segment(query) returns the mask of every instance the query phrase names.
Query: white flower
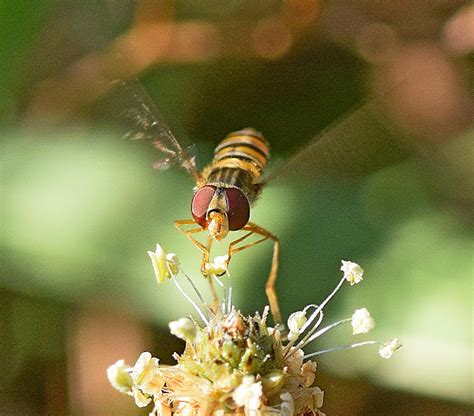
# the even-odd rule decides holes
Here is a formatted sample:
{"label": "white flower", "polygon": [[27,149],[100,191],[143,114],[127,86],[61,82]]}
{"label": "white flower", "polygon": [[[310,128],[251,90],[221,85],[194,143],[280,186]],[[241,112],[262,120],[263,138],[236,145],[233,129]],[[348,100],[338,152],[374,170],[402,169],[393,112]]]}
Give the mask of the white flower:
{"label": "white flower", "polygon": [[228,274],[228,265],[229,259],[228,255],[223,255],[225,256],[219,256],[215,257],[213,262],[210,262],[205,264],[205,268],[206,272],[210,275],[219,276],[221,276],[225,274]]}
{"label": "white flower", "polygon": [[308,414],[315,415],[319,415],[321,412],[318,413],[318,408],[322,407],[324,398],[324,394],[322,390],[318,387],[303,388],[305,389],[299,388],[293,393],[294,399],[295,413],[293,414],[300,415],[304,415]]}
{"label": "white flower", "polygon": [[287,392],[284,393],[280,395],[280,399],[282,400],[281,407],[281,415],[284,416],[293,416],[294,414],[294,403],[293,398],[291,394]]}
{"label": "white flower", "polygon": [[[195,307],[204,325],[199,324],[193,317],[182,318],[169,324],[171,333],[187,342],[183,354],[173,354],[178,363],[173,366],[160,366],[159,361],[148,352],[142,353],[132,368],[126,366],[122,359],[106,370],[109,380],[117,390],[134,397],[136,404],[141,408],[153,402],[154,408],[150,415],[160,416],[210,414],[221,416],[232,413],[249,416],[280,415],[285,416],[309,414],[324,416],[318,409],[323,405],[324,392],[314,385],[316,380],[316,363],[307,359],[331,351],[350,349],[366,345],[380,345],[379,354],[384,358],[389,358],[401,345],[396,337],[382,345],[374,340],[360,342],[305,354],[303,348],[310,342],[339,325],[351,323],[354,335],[365,333],[374,327],[374,321],[365,307],[355,310],[351,318],[346,318],[320,328],[324,317],[323,309],[345,283],[356,284],[362,280],[363,270],[358,264],[348,261],[342,261],[343,275],[329,296],[319,305],[312,304],[290,315],[287,324],[289,331],[289,343],[281,334],[277,325],[274,329],[267,326],[268,306],[263,313],[245,317],[231,303],[231,289],[225,291],[220,308],[214,310],[206,304],[205,298],[188,278],[203,306],[203,311],[184,291],[175,277],[178,272],[178,257],[172,253],[166,254],[161,246],[157,245],[156,250],[149,253],[158,283],[170,277],[185,298]],[[229,260],[229,256],[220,256],[204,266],[204,272],[221,283],[217,276],[226,273]]]}
{"label": "white flower", "polygon": [[158,284],[161,284],[166,278],[170,278],[174,276],[178,273],[179,267],[179,261],[177,255],[174,253],[170,253],[166,254],[162,247],[157,243],[155,251],[149,251],[147,252],[152,262],[152,264]]}
{"label": "white flower", "polygon": [[262,387],[261,382],[255,382],[254,376],[245,376],[242,381],[242,382],[234,391],[232,397],[234,401],[238,406],[243,407],[247,413],[252,412],[256,412],[260,408],[262,404],[261,400],[262,394]]}
{"label": "white flower", "polygon": [[155,400],[155,406],[154,411],[149,414],[149,416],[172,416],[170,407],[159,400]]}
{"label": "white flower", "polygon": [[185,341],[191,342],[195,339],[197,330],[194,322],[189,318],[180,318],[179,320],[170,322],[169,324],[170,332],[177,337]]}
{"label": "white flower", "polygon": [[291,351],[291,355],[288,356],[285,361],[285,365],[287,369],[288,374],[292,375],[293,376],[299,376],[301,373],[301,368],[303,364],[304,353],[301,348],[296,350],[293,348],[289,351]]}
{"label": "white flower", "polygon": [[301,329],[307,321],[306,315],[306,311],[298,311],[291,314],[287,322],[289,330],[288,339],[291,341],[295,340],[299,337]]}
{"label": "white flower", "polygon": [[136,405],[139,407],[145,407],[151,402],[152,398],[146,394],[145,394],[139,389],[135,387],[133,389],[133,396],[135,400]]}
{"label": "white flower", "polygon": [[346,261],[342,260],[342,265],[340,269],[344,274],[344,278],[349,282],[351,286],[360,282],[363,280],[363,275],[364,271],[361,266],[356,263],[350,261]]}
{"label": "white flower", "polygon": [[401,348],[402,344],[400,343],[398,338],[394,338],[382,344],[379,349],[379,355],[383,358],[388,359],[392,356],[394,352]]}
{"label": "white flower", "polygon": [[128,394],[131,392],[133,384],[132,378],[129,371],[129,367],[125,364],[124,360],[119,360],[114,364],[107,368],[107,376],[109,381],[115,389],[122,393]]}
{"label": "white flower", "polygon": [[301,371],[302,380],[305,387],[309,387],[314,383],[316,374],[317,364],[315,361],[310,360],[305,362],[302,366]]}
{"label": "white flower", "polygon": [[141,389],[145,391],[149,383],[157,376],[158,372],[159,364],[159,360],[155,358],[148,352],[143,352],[139,357],[133,368],[132,373],[132,378],[134,385]]}
{"label": "white flower", "polygon": [[323,406],[324,398],[324,392],[318,387],[314,387],[312,392],[313,396],[314,404],[315,408],[319,408]]}
{"label": "white flower", "polygon": [[375,327],[375,323],[369,312],[366,308],[362,308],[354,311],[351,319],[351,323],[353,330],[353,335],[367,333]]}

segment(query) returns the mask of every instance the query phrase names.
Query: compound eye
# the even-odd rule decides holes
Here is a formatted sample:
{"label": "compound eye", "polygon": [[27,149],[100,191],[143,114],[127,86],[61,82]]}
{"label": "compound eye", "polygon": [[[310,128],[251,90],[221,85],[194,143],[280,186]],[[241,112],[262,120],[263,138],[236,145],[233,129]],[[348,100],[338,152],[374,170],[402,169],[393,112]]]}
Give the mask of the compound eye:
{"label": "compound eye", "polygon": [[229,230],[234,231],[242,229],[247,223],[249,219],[250,215],[250,207],[249,202],[247,198],[243,192],[239,189],[235,188],[228,188],[224,190],[227,200],[227,211],[229,226]]}
{"label": "compound eye", "polygon": [[192,214],[194,219],[201,227],[206,228],[207,226],[207,213],[209,205],[216,189],[216,187],[210,185],[206,185],[199,189],[194,195],[192,200],[191,209]]}

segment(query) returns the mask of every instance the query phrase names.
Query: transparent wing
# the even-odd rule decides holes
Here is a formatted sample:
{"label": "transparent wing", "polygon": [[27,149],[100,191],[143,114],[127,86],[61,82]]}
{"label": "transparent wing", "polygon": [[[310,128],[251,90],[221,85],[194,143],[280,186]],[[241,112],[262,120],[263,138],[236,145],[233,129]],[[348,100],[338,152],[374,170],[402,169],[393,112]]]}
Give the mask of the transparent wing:
{"label": "transparent wing", "polygon": [[124,138],[135,140],[150,140],[162,158],[154,164],[155,168],[163,170],[177,164],[191,174],[196,181],[200,180],[201,176],[195,165],[195,157],[190,154],[190,150],[179,142],[169,128],[149,95],[138,80],[117,80],[109,93],[100,100],[99,106],[115,119],[125,130]]}
{"label": "transparent wing", "polygon": [[[124,133],[124,137],[132,139],[148,139],[153,143],[161,159],[155,164],[156,168],[165,169],[174,164],[182,167],[196,179],[200,176],[195,166],[195,162],[188,149],[176,139],[147,93],[138,81],[133,79],[111,81],[112,74],[128,74],[127,57],[122,57],[119,34],[130,33],[140,6],[132,1],[114,0],[85,2],[69,0],[59,3],[57,9],[51,15],[32,54],[35,59],[29,60],[29,84],[25,90],[23,106],[27,113],[32,103],[39,107],[39,119],[63,120],[76,112],[84,112],[102,123],[110,122]],[[40,98],[33,102],[29,91],[40,92]],[[115,62],[116,69],[108,67],[104,62]],[[46,84],[44,90],[37,87]],[[66,35],[57,37],[57,33]],[[89,74],[84,77],[83,72]]]}
{"label": "transparent wing", "polygon": [[399,135],[383,115],[379,108],[380,102],[375,99],[366,103],[341,120],[336,121],[329,128],[309,142],[263,180],[261,186],[278,179],[293,176],[303,179],[308,178],[312,180],[326,178],[331,179],[351,179],[358,178],[404,159],[409,152],[401,145]]}

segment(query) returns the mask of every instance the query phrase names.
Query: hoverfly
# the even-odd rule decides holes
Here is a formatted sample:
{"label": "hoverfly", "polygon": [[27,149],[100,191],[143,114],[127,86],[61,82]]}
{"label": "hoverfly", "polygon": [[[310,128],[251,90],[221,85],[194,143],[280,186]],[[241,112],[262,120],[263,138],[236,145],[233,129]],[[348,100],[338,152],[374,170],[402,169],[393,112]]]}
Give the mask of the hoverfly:
{"label": "hoverfly", "polygon": [[[220,142],[215,149],[213,159],[201,172],[197,169],[194,158],[190,157],[188,151],[176,138],[163,120],[153,102],[141,85],[135,81],[119,81],[112,93],[121,101],[122,109],[120,116],[131,122],[134,127],[126,136],[132,139],[150,139],[156,149],[162,154],[163,159],[155,163],[155,168],[165,169],[174,164],[181,165],[192,177],[196,185],[191,204],[192,219],[175,220],[175,226],[202,252],[201,271],[206,278],[209,273],[207,268],[213,242],[224,240],[232,231],[245,231],[244,235],[231,241],[228,246],[224,269],[228,266],[234,254],[267,240],[273,240],[273,253],[271,269],[266,285],[266,291],[272,314],[276,322],[281,323],[281,316],[275,288],[278,266],[279,240],[276,236],[262,227],[249,221],[251,207],[261,192],[263,185],[262,177],[269,158],[269,144],[259,132],[252,128],[247,128],[231,133]],[[202,232],[207,232],[207,241],[205,245],[194,236]],[[252,235],[258,236],[256,240],[249,242]]]}
{"label": "hoverfly", "polygon": [[[175,224],[202,253],[201,270],[205,276],[212,242],[225,239],[227,235],[239,230],[245,232],[242,236],[229,242],[227,254],[227,265],[236,253],[267,240],[273,241],[273,253],[271,269],[265,286],[272,314],[276,323],[282,322],[275,287],[278,268],[279,240],[274,234],[260,226],[249,221],[251,207],[265,186],[276,178],[285,178],[287,174],[302,175],[312,178],[349,178],[360,177],[401,159],[406,153],[397,144],[397,140],[381,119],[376,100],[370,101],[341,121],[337,122],[321,135],[312,140],[268,176],[265,172],[269,158],[269,144],[257,130],[248,128],[230,134],[217,145],[213,160],[200,172],[187,148],[177,140],[160,115],[153,102],[139,82],[132,80],[117,80],[111,88],[103,86],[98,90],[109,93],[99,99],[94,111],[113,118],[120,124],[125,125],[128,139],[149,139],[163,158],[154,165],[159,169],[165,169],[172,165],[178,165],[189,173],[196,186],[191,202],[191,219],[176,220]],[[96,35],[102,32],[101,24],[91,18],[92,30],[80,31],[80,39],[75,42],[83,47],[83,36],[88,33]],[[89,43],[95,45],[115,36],[108,31]],[[196,239],[198,233],[207,233],[207,243],[203,244]],[[82,26],[84,13],[79,2],[75,3]],[[102,16],[102,2],[97,2],[98,9],[95,14],[99,21]],[[68,36],[67,51],[75,44]],[[114,17],[120,16],[120,11],[114,10]],[[49,56],[49,53],[38,53],[37,56]]]}
{"label": "hoverfly", "polygon": [[[131,139],[149,139],[163,158],[155,163],[155,168],[164,169],[177,164],[189,173],[196,185],[191,201],[191,218],[175,220],[175,226],[202,252],[201,273],[208,278],[207,266],[213,242],[225,239],[233,231],[244,231],[243,235],[229,242],[227,250],[226,267],[235,254],[267,240],[273,241],[272,265],[265,286],[271,312],[276,323],[281,323],[281,315],[275,285],[278,270],[279,240],[274,234],[249,220],[252,207],[265,185],[275,178],[300,169],[309,170],[309,174],[314,176],[347,177],[362,176],[399,158],[399,153],[388,151],[382,147],[390,133],[380,121],[380,115],[371,116],[375,101],[370,101],[305,146],[271,175],[264,176],[269,158],[269,144],[259,132],[252,128],[246,128],[229,134],[217,144],[212,161],[200,171],[185,146],[180,143],[168,127],[151,99],[138,81],[116,81],[110,98],[119,113],[115,115],[129,130],[125,137]],[[196,239],[198,233],[207,233],[206,245]],[[381,151],[385,156],[380,158]]]}

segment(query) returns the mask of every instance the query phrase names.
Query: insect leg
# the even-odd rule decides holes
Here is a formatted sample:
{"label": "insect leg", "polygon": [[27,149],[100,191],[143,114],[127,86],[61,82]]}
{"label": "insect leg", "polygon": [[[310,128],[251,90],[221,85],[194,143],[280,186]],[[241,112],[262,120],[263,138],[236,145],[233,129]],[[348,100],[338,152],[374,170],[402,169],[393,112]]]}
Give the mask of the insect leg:
{"label": "insect leg", "polygon": [[175,225],[195,246],[206,255],[207,252],[207,259],[209,256],[209,252],[205,246],[191,235],[202,231],[205,231],[204,228],[200,227],[192,229],[187,229],[183,227],[186,225],[193,225],[197,223],[192,219],[187,219],[185,220],[176,220]]}
{"label": "insect leg", "polygon": [[[248,244],[243,246],[234,248],[237,244],[241,243],[241,242],[249,237],[255,233],[252,231],[250,231],[243,236],[233,241],[229,244],[228,251],[228,262],[226,263],[229,263],[232,255],[233,254],[247,248]],[[251,246],[257,244],[257,242],[253,242],[255,243],[251,243],[250,242]]]}
{"label": "insect leg", "polygon": [[[242,237],[230,243],[228,253],[229,261],[233,254],[251,247],[268,239],[272,239],[274,244],[271,269],[265,286],[267,298],[269,302],[272,315],[276,324],[281,324],[281,314],[277,295],[275,287],[278,269],[279,245],[279,241],[276,236],[263,228],[253,223],[250,222],[241,230],[250,231]],[[253,234],[258,234],[261,238],[253,242],[251,242],[241,246],[236,246],[241,242]]]}
{"label": "insect leg", "polygon": [[210,249],[211,244],[208,239],[207,247],[202,243],[193,237],[192,235],[206,230],[201,227],[190,229],[183,228],[187,225],[193,225],[197,223],[192,219],[187,220],[176,220],[175,225],[203,254],[201,262],[201,271],[204,276],[208,276],[205,269],[205,264],[209,261]]}
{"label": "insect leg", "polygon": [[201,262],[201,271],[203,275],[207,278],[209,285],[213,301],[211,309],[215,314],[219,306],[219,299],[217,293],[215,289],[214,282],[211,276],[207,272],[205,268],[209,258],[209,254],[211,250],[212,242],[213,242],[212,238],[209,234],[206,248],[207,252],[207,255],[204,255]]}
{"label": "insect leg", "polygon": [[213,301],[212,311],[216,311],[219,303],[218,298],[213,282],[212,278],[208,274],[205,267],[208,262],[211,248],[212,244],[212,240],[211,236],[208,236],[207,245],[205,245],[196,239],[192,235],[206,230],[201,227],[194,228],[190,229],[185,228],[186,225],[193,225],[197,223],[192,219],[188,219],[186,220],[176,220],[175,225],[203,254],[201,262],[201,272],[207,279],[209,283]]}

